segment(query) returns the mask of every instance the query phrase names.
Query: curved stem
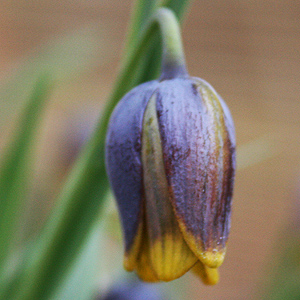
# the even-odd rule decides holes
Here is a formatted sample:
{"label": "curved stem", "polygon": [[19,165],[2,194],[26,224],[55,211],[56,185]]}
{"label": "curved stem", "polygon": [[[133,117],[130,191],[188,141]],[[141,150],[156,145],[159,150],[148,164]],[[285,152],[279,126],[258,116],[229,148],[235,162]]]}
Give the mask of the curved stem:
{"label": "curved stem", "polygon": [[126,57],[122,65],[113,91],[108,100],[107,110],[105,110],[103,123],[107,125],[111,112],[116,104],[128,91],[141,82],[135,77],[139,62],[144,53],[148,48],[156,31],[159,30],[163,41],[163,46],[162,69],[160,80],[169,79],[179,77],[184,77],[188,76],[187,70],[185,64],[185,59],[182,44],[179,24],[174,13],[169,8],[159,8],[151,19],[146,27],[141,34],[140,39],[133,50],[128,57]]}
{"label": "curved stem", "polygon": [[179,24],[176,18],[174,13],[170,10],[166,8],[160,8],[154,16],[153,21],[158,23],[163,43],[162,71],[161,75],[160,80],[170,79],[178,77],[184,77],[188,76],[187,70],[185,64],[185,58],[182,44],[181,35]]}

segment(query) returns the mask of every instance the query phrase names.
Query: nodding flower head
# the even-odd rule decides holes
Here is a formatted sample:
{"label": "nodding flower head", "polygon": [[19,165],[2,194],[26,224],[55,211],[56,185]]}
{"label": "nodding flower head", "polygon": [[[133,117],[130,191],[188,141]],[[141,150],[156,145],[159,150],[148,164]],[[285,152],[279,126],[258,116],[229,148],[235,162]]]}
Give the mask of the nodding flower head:
{"label": "nodding flower head", "polygon": [[110,119],[106,144],[106,162],[109,179],[116,198],[124,232],[125,246],[125,268],[129,271],[135,270],[141,279],[151,282],[172,280],[181,276],[191,269],[200,276],[206,284],[215,284],[218,280],[218,268],[223,262],[230,226],[231,203],[235,169],[235,140],[233,122],[226,104],[212,87],[202,79],[186,76],[183,77],[152,81],[142,84],[132,90],[119,102]]}

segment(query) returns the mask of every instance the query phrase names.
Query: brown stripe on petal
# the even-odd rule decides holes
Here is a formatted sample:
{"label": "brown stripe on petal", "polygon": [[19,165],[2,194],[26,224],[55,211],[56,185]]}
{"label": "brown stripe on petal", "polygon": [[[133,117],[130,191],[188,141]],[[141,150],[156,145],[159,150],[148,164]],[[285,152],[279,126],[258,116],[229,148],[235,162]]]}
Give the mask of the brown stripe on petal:
{"label": "brown stripe on petal", "polygon": [[231,125],[232,121],[228,111],[224,112],[225,105],[213,88],[207,82],[197,79],[197,88],[204,104],[207,116],[206,121],[206,129],[210,140],[208,152],[209,158],[209,167],[207,173],[207,204],[204,219],[204,226],[205,238],[203,242],[204,246],[204,253],[202,261],[213,265],[213,261],[219,261],[222,256],[224,257],[226,244],[228,237],[230,225],[231,203],[232,194],[235,163],[234,162],[235,157],[234,132],[232,133],[233,128]]}
{"label": "brown stripe on petal", "polygon": [[[188,80],[178,79],[176,80],[162,82],[159,91],[157,98],[158,121],[160,129],[165,169],[171,199],[181,231],[188,245],[198,258],[209,267],[217,267],[223,262],[228,234],[230,217],[230,206],[233,180],[232,175],[234,156],[232,150],[234,146],[227,132],[227,116],[223,117],[223,104],[218,105],[218,98],[212,88],[206,85],[199,79],[192,79]],[[199,85],[204,90],[199,90]]]}
{"label": "brown stripe on petal", "polygon": [[184,239],[177,223],[169,197],[168,185],[165,173],[162,152],[156,109],[156,94],[155,92],[149,101],[145,112],[143,124],[142,149],[143,178],[145,194],[145,208],[147,232],[149,240],[151,265],[159,280],[166,281],[174,280],[187,272],[196,262],[197,258],[189,248]]}
{"label": "brown stripe on petal", "polygon": [[[234,139],[231,137],[235,134],[230,132],[233,129],[229,125],[227,120],[228,116],[224,113],[223,102],[211,86],[204,81],[200,81],[198,87],[199,93],[201,94],[203,102],[207,110],[208,120],[207,128],[210,139],[210,147],[209,151],[210,157],[208,179],[210,190],[210,212],[207,212],[207,221],[213,226],[209,226],[208,232],[210,233],[207,243],[207,248],[213,248],[218,245],[224,248],[228,237],[228,233],[229,229],[227,225],[230,220],[230,213],[234,171],[235,164],[233,160],[235,159]],[[219,243],[215,244],[217,239]]]}

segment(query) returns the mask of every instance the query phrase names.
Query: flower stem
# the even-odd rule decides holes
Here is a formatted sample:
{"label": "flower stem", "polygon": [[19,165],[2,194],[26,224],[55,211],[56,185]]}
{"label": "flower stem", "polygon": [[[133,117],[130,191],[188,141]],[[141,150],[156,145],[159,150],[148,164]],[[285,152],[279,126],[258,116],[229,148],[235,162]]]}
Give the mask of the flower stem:
{"label": "flower stem", "polygon": [[113,91],[108,100],[107,112],[105,110],[104,117],[108,116],[104,122],[108,123],[109,118],[112,111],[117,102],[131,89],[138,84],[140,84],[139,77],[136,73],[138,68],[138,64],[151,43],[156,32],[159,31],[162,38],[163,44],[162,66],[160,80],[171,79],[177,77],[184,77],[188,76],[187,70],[185,64],[185,58],[182,44],[179,24],[175,15],[172,10],[165,8],[159,8],[141,33],[139,41],[136,44],[133,50],[125,59],[122,65]]}
{"label": "flower stem", "polygon": [[154,16],[153,22],[154,20],[158,23],[163,43],[162,69],[160,80],[170,79],[178,77],[184,77],[188,76],[187,70],[185,64],[185,58],[182,43],[180,29],[179,24],[176,18],[174,13],[170,10],[166,8],[160,8]]}

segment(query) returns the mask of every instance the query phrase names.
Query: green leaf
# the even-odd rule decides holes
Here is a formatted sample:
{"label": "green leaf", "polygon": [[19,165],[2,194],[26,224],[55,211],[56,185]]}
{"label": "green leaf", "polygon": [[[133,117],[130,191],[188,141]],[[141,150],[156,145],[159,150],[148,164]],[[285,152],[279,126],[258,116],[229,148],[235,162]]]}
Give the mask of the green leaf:
{"label": "green leaf", "polygon": [[300,284],[300,232],[299,219],[291,217],[291,223],[281,232],[275,244],[271,255],[269,257],[272,259],[268,262],[266,270],[263,275],[265,277],[262,281],[266,284],[257,291],[259,294],[259,299],[286,300],[284,299],[295,300],[300,299],[300,292],[299,288]]}
{"label": "green leaf", "polygon": [[127,55],[132,52],[132,51],[137,44],[141,34],[142,30],[149,21],[151,17],[155,10],[159,7],[161,1],[157,0],[137,0],[135,3],[132,15],[128,33],[127,38],[125,55]]}
{"label": "green leaf", "polygon": [[[98,216],[104,203],[105,195],[108,189],[108,184],[105,172],[104,163],[100,161],[100,157],[104,158],[104,149],[99,149],[98,144],[99,140],[93,139],[86,149],[74,168],[57,201],[57,205],[51,215],[50,219],[41,234],[35,249],[31,254],[31,259],[28,259],[28,264],[22,277],[22,285],[16,296],[16,299],[48,299],[59,283],[67,275],[70,267],[86,242],[88,238],[88,233]],[[100,143],[103,147],[104,141],[100,137]]]}
{"label": "green leaf", "polygon": [[101,215],[106,193],[109,188],[105,170],[104,155],[105,136],[109,118],[114,107],[124,94],[134,86],[140,83],[141,79],[146,73],[145,65],[141,62],[156,30],[152,28],[141,35],[137,44],[130,54],[126,56],[114,89],[108,102],[103,115],[94,133],[75,164],[60,195],[57,200],[57,204],[38,240],[37,245],[27,261],[27,265],[22,276],[22,286],[16,290],[16,295],[11,294],[10,299],[27,300],[35,300],[49,299],[56,290],[60,282],[68,276],[68,272],[83,248],[88,239],[88,234],[97,220]]}
{"label": "green leaf", "polygon": [[[1,109],[0,127],[4,127],[12,114],[27,102],[28,98],[32,97],[32,90],[36,88],[34,84],[39,78],[41,73],[51,74],[55,80],[61,82],[73,76],[77,76],[84,71],[91,68],[99,57],[99,47],[101,39],[101,33],[99,36],[99,25],[90,24],[78,30],[49,40],[41,46],[37,47],[32,54],[28,56],[15,76],[0,87]],[[26,247],[31,249],[20,250],[11,252],[7,258],[3,261],[4,267],[0,268],[0,299],[11,299],[11,293],[19,288],[18,284],[22,281],[22,273],[25,266],[24,260],[28,261],[30,258],[29,253],[33,252],[35,241],[29,241]],[[16,185],[23,186],[26,190],[26,182],[31,176],[20,176],[20,180],[13,174]],[[101,43],[102,52],[101,57],[107,53],[107,49],[102,46],[106,43]],[[23,120],[26,126],[20,126],[24,131],[31,123]],[[0,221],[7,222],[5,218],[0,214]],[[29,166],[29,159],[23,159],[24,167],[26,162]],[[33,116],[38,106],[30,111]],[[22,201],[24,202],[26,198],[26,194],[22,194]],[[22,150],[19,146],[16,147],[12,145],[11,148]],[[4,202],[0,201],[0,208],[4,207]],[[13,201],[10,206],[10,211],[13,212]],[[4,238],[9,236],[5,234],[0,235]],[[10,158],[5,158],[6,162],[7,165]],[[23,133],[19,133],[20,137],[24,137]],[[16,153],[7,149],[11,154]],[[2,257],[6,255],[3,250]],[[17,169],[11,170],[17,173]],[[3,176],[8,180],[8,176]],[[13,240],[12,235],[9,240]],[[22,205],[18,206],[21,210]],[[13,191],[17,193],[18,189]],[[42,79],[40,79],[43,85]]]}
{"label": "green leaf", "polygon": [[50,79],[46,76],[42,76],[37,83],[20,119],[18,130],[15,135],[11,143],[5,151],[1,159],[0,180],[0,233],[0,270],[3,270],[3,266],[12,246],[19,221],[20,214],[24,208],[24,204],[26,200],[27,188],[31,175],[31,165],[34,152],[33,149],[41,118],[48,97],[50,85]]}
{"label": "green leaf", "polygon": [[[69,270],[67,276],[61,281],[56,289],[55,293],[51,296],[51,300],[61,299],[68,300],[77,300],[92,299],[93,295],[98,294],[100,288],[106,286],[110,279],[116,277],[122,265],[121,257],[115,258],[113,253],[118,253],[117,249],[118,241],[121,241],[120,225],[118,221],[118,214],[116,210],[115,203],[112,202],[112,194],[108,192],[105,208],[105,213],[93,226],[89,234],[87,242]],[[111,245],[113,243],[117,243],[115,246],[112,252]],[[101,278],[101,283],[98,279]],[[102,259],[104,257],[107,259]]]}
{"label": "green leaf", "polygon": [[192,1],[193,0],[162,0],[160,5],[168,8],[172,10],[180,21],[182,22],[184,16],[189,5]]}
{"label": "green leaf", "polygon": [[68,300],[85,300],[92,299],[92,296],[96,294],[96,288],[98,276],[100,270],[99,257],[100,251],[99,247],[104,238],[103,226],[100,222],[95,224],[88,239],[86,244],[83,248],[81,252],[78,256],[74,263],[74,265],[69,271],[67,276],[60,283],[56,291],[51,298],[53,300],[61,299]]}

